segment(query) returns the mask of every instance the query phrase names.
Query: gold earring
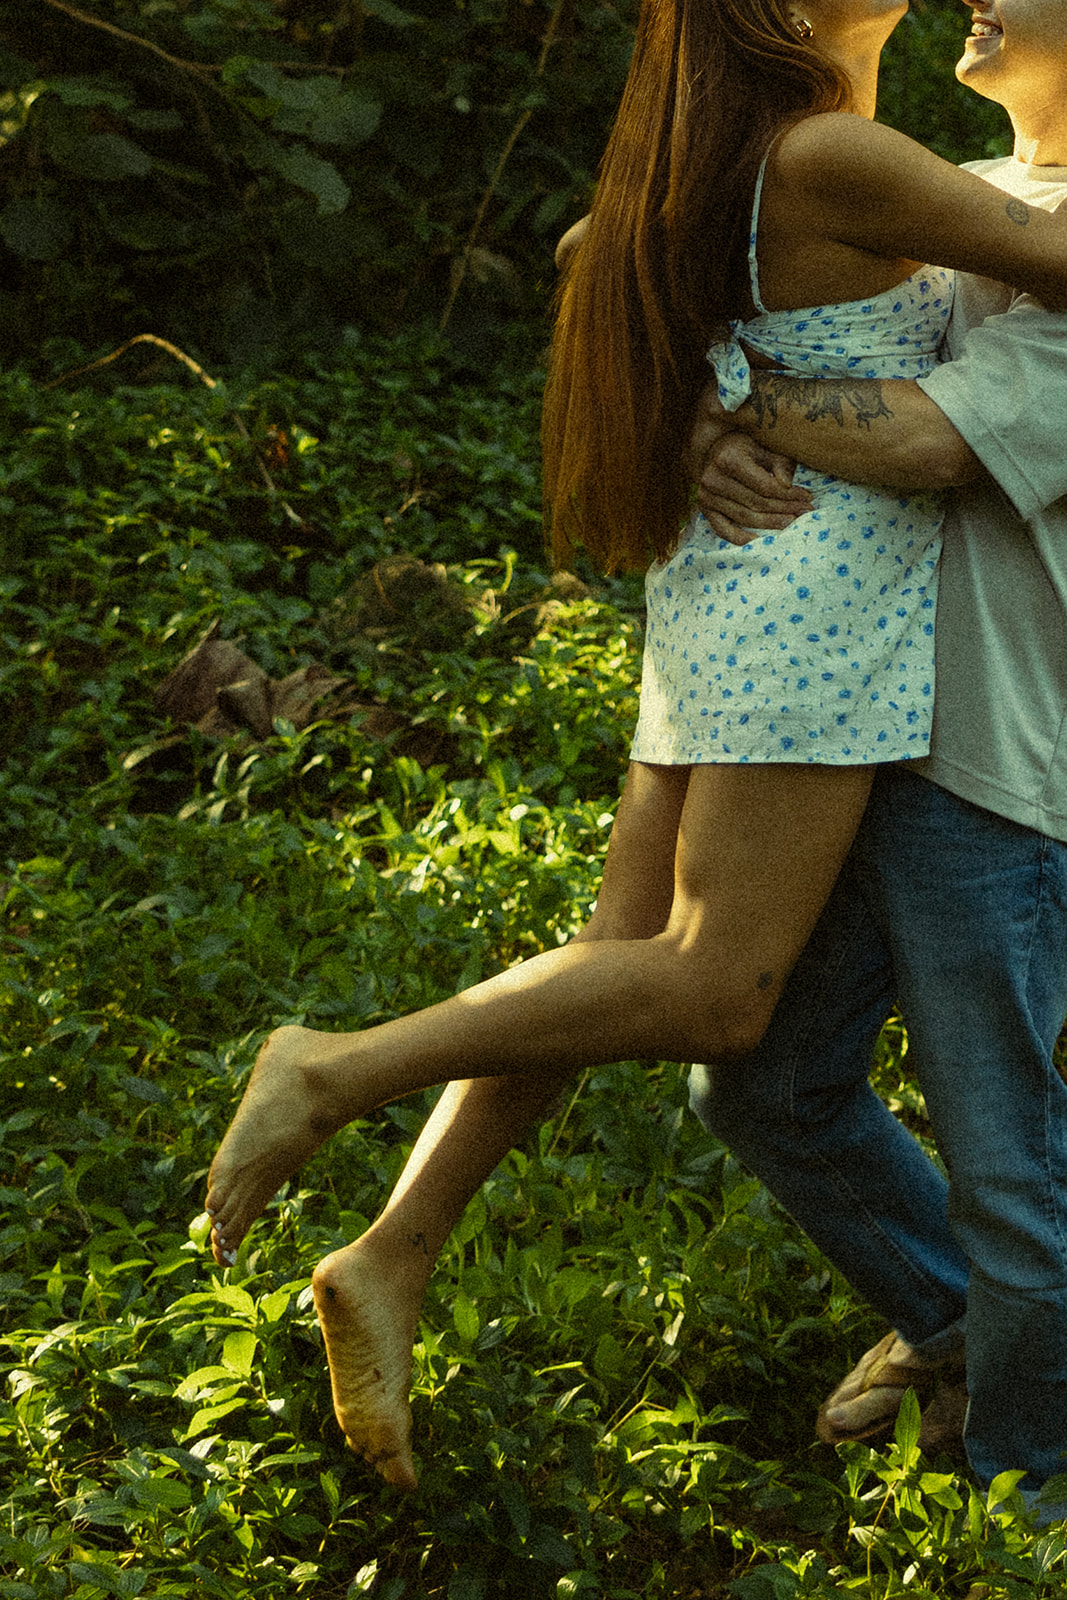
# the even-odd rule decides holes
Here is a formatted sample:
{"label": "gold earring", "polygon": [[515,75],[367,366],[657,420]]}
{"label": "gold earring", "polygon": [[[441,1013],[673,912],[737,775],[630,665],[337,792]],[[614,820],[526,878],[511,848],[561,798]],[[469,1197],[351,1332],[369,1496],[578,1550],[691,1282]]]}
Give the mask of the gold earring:
{"label": "gold earring", "polygon": [[806,42],[811,40],[814,35],[814,30],[810,21],[805,18],[801,17],[793,20],[793,27],[795,32],[800,39]]}

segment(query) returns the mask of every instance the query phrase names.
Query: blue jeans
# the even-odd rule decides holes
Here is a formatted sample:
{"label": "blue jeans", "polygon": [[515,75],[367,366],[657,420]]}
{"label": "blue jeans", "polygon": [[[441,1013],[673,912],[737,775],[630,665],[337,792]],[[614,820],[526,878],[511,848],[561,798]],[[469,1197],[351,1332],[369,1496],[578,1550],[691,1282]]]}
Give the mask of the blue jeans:
{"label": "blue jeans", "polygon": [[[744,1061],[693,1069],[690,1101],[703,1122],[758,1175],[866,1300],[925,1357],[951,1353],[965,1336],[970,1408],[964,1440],[975,1475],[986,1485],[1003,1469],[1026,1468],[1023,1490],[1035,1490],[1067,1464],[1067,1088],[1052,1063],[1052,1050],[1067,1011],[1067,846],[965,802],[900,765],[880,768],[864,823],[823,917],[787,986],[760,1049]],[[948,1181],[868,1086],[868,1073],[878,1032],[894,1001],[898,1003]]]}

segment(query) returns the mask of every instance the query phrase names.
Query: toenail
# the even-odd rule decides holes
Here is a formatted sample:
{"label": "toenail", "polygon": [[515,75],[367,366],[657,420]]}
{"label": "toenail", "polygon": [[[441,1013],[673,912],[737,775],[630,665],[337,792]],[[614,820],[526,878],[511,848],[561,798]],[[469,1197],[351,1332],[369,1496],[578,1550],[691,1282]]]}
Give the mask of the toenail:
{"label": "toenail", "polygon": [[237,1257],[237,1252],[233,1250],[227,1250],[223,1252],[223,1255],[229,1265],[233,1267],[236,1263]]}

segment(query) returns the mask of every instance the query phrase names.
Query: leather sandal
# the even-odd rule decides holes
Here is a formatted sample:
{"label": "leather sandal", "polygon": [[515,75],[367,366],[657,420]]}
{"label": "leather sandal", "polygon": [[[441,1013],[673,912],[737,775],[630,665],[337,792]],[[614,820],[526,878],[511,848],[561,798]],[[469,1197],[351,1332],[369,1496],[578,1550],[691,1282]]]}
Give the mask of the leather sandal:
{"label": "leather sandal", "polygon": [[[911,1360],[890,1360],[893,1351],[903,1343],[895,1332],[890,1332],[872,1349],[867,1352],[853,1370],[834,1391],[819,1410],[815,1431],[822,1442],[833,1445],[846,1442],[868,1442],[889,1434],[893,1429],[905,1391],[914,1388],[921,1403],[931,1397],[939,1379],[949,1367],[958,1378],[962,1371],[962,1361],[930,1363],[916,1357]],[[851,1427],[830,1421],[827,1413],[877,1390],[883,1391],[884,1403],[876,1414]]]}

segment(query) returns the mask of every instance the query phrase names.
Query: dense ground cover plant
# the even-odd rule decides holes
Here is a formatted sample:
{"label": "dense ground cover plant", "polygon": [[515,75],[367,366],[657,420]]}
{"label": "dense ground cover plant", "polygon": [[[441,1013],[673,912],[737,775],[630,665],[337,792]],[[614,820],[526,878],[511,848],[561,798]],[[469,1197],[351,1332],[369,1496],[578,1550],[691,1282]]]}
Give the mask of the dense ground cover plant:
{"label": "dense ground cover plant", "polygon": [[[41,391],[23,374],[0,380],[7,449],[0,467],[4,540],[0,714],[4,723],[0,1100],[0,1450],[6,1494],[0,1537],[0,1597],[373,1595],[378,1600],[653,1597],[965,1596],[976,1581],[1014,1599],[1063,1593],[1064,1539],[1032,1534],[1004,1482],[989,1507],[948,1464],[921,1461],[909,1411],[889,1452],[835,1454],[811,1443],[811,1415],[841,1368],[878,1332],[812,1247],[687,1111],[684,1069],[671,1063],[618,1063],[588,1074],[497,1172],[449,1242],[424,1312],[413,1386],[421,1489],[400,1500],[340,1448],[308,1287],[315,1259],[365,1227],[398,1172],[431,1098],[420,1096],[349,1127],[274,1204],[225,1275],[204,1254],[203,1173],[264,1029],[280,1020],[370,1026],[571,933],[593,897],[635,710],[641,619],[627,587],[545,603],[536,534],[535,381],[503,375],[489,400],[432,344],[353,344],[335,361],[247,391],[210,394],[196,385]],[[219,741],[166,724],[152,689],[214,618],[271,674],[319,658],[404,720],[384,741],[348,715]],[[353,632],[342,625],[371,563],[407,551],[448,567],[446,628],[417,615]],[[899,1024],[884,1036],[879,1081],[901,1112],[923,1127]],[[431,730],[438,756],[423,765],[404,746],[408,729]],[[277,493],[265,489],[254,452],[268,457]]]}

